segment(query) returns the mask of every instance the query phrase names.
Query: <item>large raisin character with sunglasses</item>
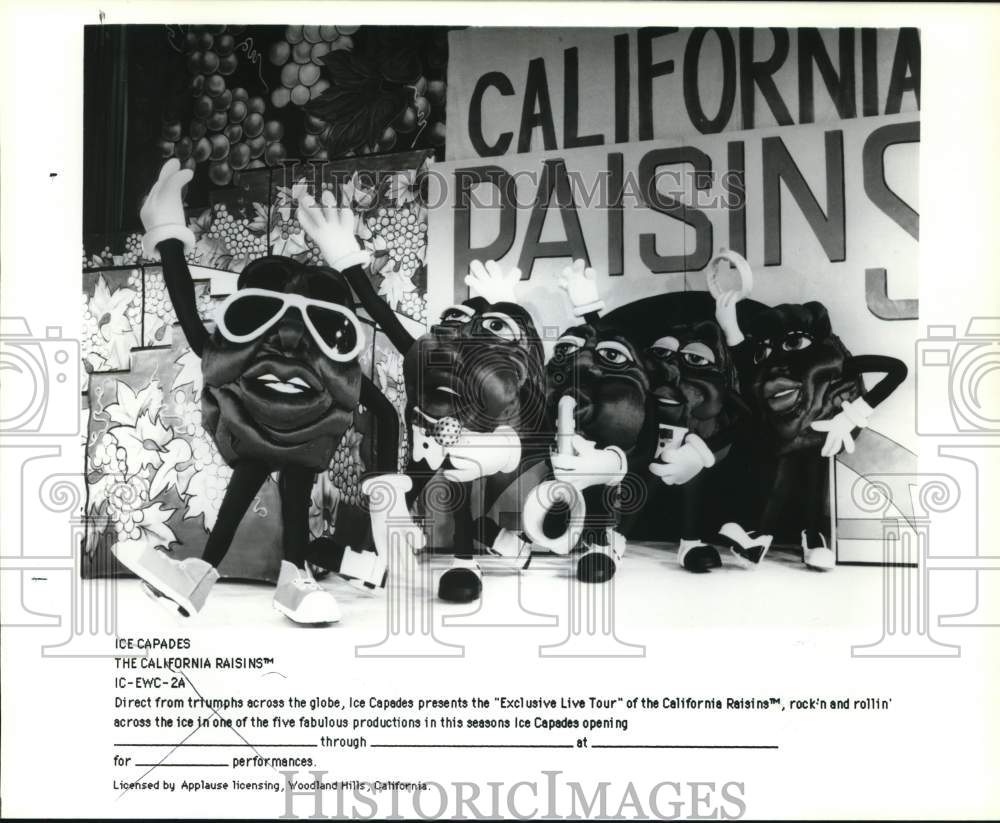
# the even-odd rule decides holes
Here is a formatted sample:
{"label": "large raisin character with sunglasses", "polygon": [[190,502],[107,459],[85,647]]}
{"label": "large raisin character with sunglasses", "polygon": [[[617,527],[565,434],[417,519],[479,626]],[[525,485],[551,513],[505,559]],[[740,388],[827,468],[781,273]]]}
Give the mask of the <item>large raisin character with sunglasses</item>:
{"label": "large raisin character with sunglasses", "polygon": [[[477,543],[488,553],[525,563],[530,551],[515,529],[491,522],[486,516],[531,462],[534,451],[543,454],[536,434],[544,427],[543,380],[543,350],[529,313],[514,301],[513,286],[521,274],[516,270],[504,273],[492,261],[485,266],[476,261],[466,281],[474,295],[462,303],[448,308],[426,334],[414,337],[374,289],[364,270],[355,267],[344,272],[363,306],[402,355],[407,401],[405,415],[411,438],[410,459],[405,473],[413,484],[407,502],[423,518],[429,551],[453,555],[452,566],[439,578],[438,595],[449,602],[472,602],[482,594],[482,571],[475,557]],[[329,262],[337,251],[329,249],[329,232],[337,210],[336,195],[326,190],[318,205],[309,195],[300,200],[299,221]],[[336,549],[319,541],[310,559],[329,569],[342,570]]]}
{"label": "large raisin character with sunglasses", "polygon": [[[907,375],[907,366],[897,358],[875,355],[852,355],[833,331],[828,311],[820,302],[783,304],[758,312],[746,324],[744,341],[734,311],[719,320],[738,343],[733,351],[739,359],[745,393],[759,419],[763,494],[761,528],[787,533],[789,515],[793,512],[806,566],[823,570],[832,568],[836,558],[824,535],[825,503],[829,493],[827,460],[843,450],[853,452],[856,433],[867,426],[875,408],[899,386]],[[863,374],[884,374],[870,389],[865,389]]]}
{"label": "large raisin character with sunglasses", "polygon": [[[208,332],[197,313],[193,283],[183,254],[195,241],[185,222],[180,190],[193,176],[172,159],[165,164],[141,210],[146,254],[160,253],[167,290],[190,348],[201,358],[204,383],[202,402],[204,424],[233,473],[202,556],[178,561],[155,549],[136,552],[116,551],[116,556],[157,594],[174,602],[185,616],[201,610],[245,512],[270,473],[278,471],[283,531],[283,559],[272,605],[293,622],[314,624],[338,621],[340,612],[332,594],[318,585],[306,569],[310,496],[317,472],[326,470],[360,400],[379,408],[381,393],[363,377],[357,358],[364,344],[363,331],[354,313],[350,289],[342,271],[363,263],[351,226],[345,229],[336,269],[306,266],[284,257],[265,257],[249,263],[240,275],[237,290],[217,309],[215,331]],[[390,428],[387,437],[394,451],[398,431]]]}

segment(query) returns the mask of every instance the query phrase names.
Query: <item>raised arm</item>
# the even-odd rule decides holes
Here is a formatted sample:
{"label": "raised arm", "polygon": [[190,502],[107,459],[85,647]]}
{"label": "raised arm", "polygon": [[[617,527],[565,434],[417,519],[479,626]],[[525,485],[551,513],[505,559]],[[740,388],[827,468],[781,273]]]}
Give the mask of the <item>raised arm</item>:
{"label": "raised arm", "polygon": [[378,296],[370,282],[364,268],[370,261],[370,254],[359,247],[354,230],[355,217],[350,207],[338,207],[333,191],[325,190],[322,195],[320,204],[309,194],[300,198],[297,217],[304,230],[319,248],[327,264],[344,274],[363,307],[389,338],[394,347],[401,353],[408,351],[414,340],[389,305]]}
{"label": "raised arm", "polygon": [[145,229],[143,248],[146,256],[152,258],[157,251],[161,257],[164,280],[177,317],[190,348],[200,357],[208,337],[208,333],[198,313],[194,285],[185,257],[185,252],[194,246],[195,238],[185,221],[181,189],[192,179],[193,171],[186,169],[182,170],[178,160],[170,159],[162,168],[158,178],[144,202],[140,212],[140,218]]}
{"label": "raised arm", "polygon": [[377,293],[371,283],[363,265],[355,265],[342,272],[359,299],[361,305],[385,334],[394,348],[402,354],[406,353],[414,343],[414,338],[402,323],[397,315]]}
{"label": "raised arm", "polygon": [[469,267],[469,274],[465,276],[464,281],[469,288],[471,297],[481,297],[491,303],[500,303],[504,302],[520,304],[514,288],[521,276],[521,270],[515,267],[505,272],[496,260],[488,260],[484,263],[478,260],[472,260]]}
{"label": "raised arm", "polygon": [[598,294],[594,268],[586,267],[586,261],[578,259],[564,268],[559,279],[559,284],[567,293],[573,306],[573,315],[591,325],[596,324],[600,317],[600,312],[604,310],[605,304]]}
{"label": "raised arm", "polygon": [[717,323],[723,331],[727,346],[734,350],[741,349],[745,339],[737,319],[737,304],[744,296],[740,290],[730,290],[720,293],[715,299],[715,315]]}
{"label": "raised arm", "polygon": [[398,472],[399,438],[399,419],[396,409],[377,386],[367,376],[363,374],[361,390],[360,402],[371,410],[376,420],[376,474],[394,474]]}
{"label": "raised arm", "polygon": [[179,240],[170,238],[160,242],[157,247],[161,257],[165,284],[178,320],[189,346],[194,353],[200,357],[209,336],[197,308],[197,302],[194,285],[185,257],[184,244]]}

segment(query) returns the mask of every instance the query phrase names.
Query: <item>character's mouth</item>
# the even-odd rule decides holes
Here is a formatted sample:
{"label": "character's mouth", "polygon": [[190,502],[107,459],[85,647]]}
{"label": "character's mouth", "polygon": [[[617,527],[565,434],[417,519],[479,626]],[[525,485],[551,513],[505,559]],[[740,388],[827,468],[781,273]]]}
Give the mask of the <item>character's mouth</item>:
{"label": "character's mouth", "polygon": [[662,406],[669,407],[675,407],[683,405],[684,401],[683,393],[678,389],[672,386],[665,385],[656,388],[653,393],[657,403]]}
{"label": "character's mouth", "polygon": [[462,393],[454,375],[438,372],[427,372],[423,377],[423,384],[421,388],[422,397],[420,404],[431,417],[439,418],[458,415],[462,397]]}
{"label": "character's mouth", "polygon": [[255,378],[258,382],[263,384],[265,389],[284,394],[299,394],[312,391],[308,383],[299,377],[293,377],[286,382],[281,380],[271,373],[268,373]]}
{"label": "character's mouth", "polygon": [[413,410],[417,416],[421,419],[420,425],[424,428],[429,430],[434,424],[438,422],[438,418],[433,417],[424,412],[419,406],[414,406]]}
{"label": "character's mouth", "polygon": [[763,396],[768,407],[775,413],[784,414],[794,411],[797,407],[802,397],[802,384],[791,379],[779,377],[766,382],[763,387]]}
{"label": "character's mouth", "polygon": [[243,377],[243,385],[258,397],[275,399],[279,396],[287,400],[310,401],[319,396],[322,391],[318,378],[309,369],[298,363],[286,362],[280,358],[266,358],[250,367]]}

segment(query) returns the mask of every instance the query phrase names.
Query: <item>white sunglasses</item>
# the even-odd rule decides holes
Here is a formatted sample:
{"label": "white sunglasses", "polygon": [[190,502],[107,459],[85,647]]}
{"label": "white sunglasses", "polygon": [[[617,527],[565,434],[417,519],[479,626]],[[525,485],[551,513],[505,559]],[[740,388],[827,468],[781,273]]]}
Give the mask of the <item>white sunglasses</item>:
{"label": "white sunglasses", "polygon": [[215,314],[216,326],[224,338],[233,343],[244,343],[258,338],[279,322],[289,308],[297,308],[313,339],[326,356],[335,361],[344,362],[355,359],[364,347],[365,343],[362,327],[353,311],[339,304],[307,298],[300,295],[255,288],[245,288],[234,292],[217,306]]}

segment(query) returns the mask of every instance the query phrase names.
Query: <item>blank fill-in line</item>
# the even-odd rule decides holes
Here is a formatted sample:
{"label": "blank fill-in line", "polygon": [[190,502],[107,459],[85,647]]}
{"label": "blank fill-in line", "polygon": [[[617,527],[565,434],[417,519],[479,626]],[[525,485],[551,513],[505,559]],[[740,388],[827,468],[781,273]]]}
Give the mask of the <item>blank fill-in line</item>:
{"label": "blank fill-in line", "polygon": [[588,748],[605,749],[676,749],[687,750],[698,749],[715,750],[719,749],[730,750],[779,750],[779,745],[691,745],[669,744],[591,744]]}
{"label": "blank fill-in line", "polygon": [[506,748],[517,749],[556,749],[575,748],[574,744],[372,744],[369,748],[483,748],[487,749],[491,748],[502,749]]}
{"label": "blank fill-in line", "polygon": [[193,768],[210,767],[229,767],[229,764],[221,763],[162,763],[140,764],[136,763],[136,767],[189,767]]}
{"label": "blank fill-in line", "polygon": [[272,747],[298,748],[303,747],[318,747],[318,744],[266,744],[234,743],[230,744],[214,743],[183,743],[179,744],[167,743],[114,743],[114,747],[224,747],[249,747],[253,748]]}

